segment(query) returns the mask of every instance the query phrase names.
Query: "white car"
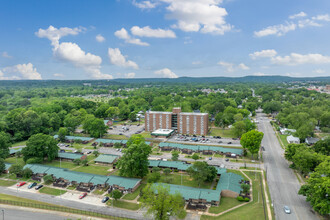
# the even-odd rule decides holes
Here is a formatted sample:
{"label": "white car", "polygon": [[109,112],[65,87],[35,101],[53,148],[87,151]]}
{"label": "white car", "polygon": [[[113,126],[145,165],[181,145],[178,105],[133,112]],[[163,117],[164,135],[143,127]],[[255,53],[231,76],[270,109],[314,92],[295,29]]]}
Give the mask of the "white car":
{"label": "white car", "polygon": [[287,206],[284,206],[284,211],[286,214],[290,214],[291,213],[291,209]]}

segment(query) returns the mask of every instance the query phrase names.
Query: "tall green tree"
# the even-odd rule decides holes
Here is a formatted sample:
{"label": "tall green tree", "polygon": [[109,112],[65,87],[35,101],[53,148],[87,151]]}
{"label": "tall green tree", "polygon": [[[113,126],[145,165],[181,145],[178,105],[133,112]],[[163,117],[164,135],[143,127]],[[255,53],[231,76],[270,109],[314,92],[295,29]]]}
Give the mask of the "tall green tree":
{"label": "tall green tree", "polygon": [[185,202],[179,191],[174,194],[170,194],[168,186],[159,184],[158,185],[152,184],[154,185],[149,185],[145,187],[142,191],[141,200],[142,206],[148,209],[147,214],[152,215],[153,219],[160,220],[168,220],[171,216],[176,217],[180,217],[185,215],[185,211],[184,208]]}
{"label": "tall green tree", "polygon": [[307,181],[307,184],[303,185],[299,191],[298,193],[305,196],[307,201],[310,202],[313,207],[313,209],[322,215],[328,215],[330,212],[329,195],[330,197],[330,157],[328,156],[326,160],[321,163],[316,167],[315,172],[312,173]]}
{"label": "tall green tree", "polygon": [[259,152],[261,142],[264,134],[263,133],[256,130],[252,130],[242,135],[240,142],[242,146],[244,149],[248,149],[252,155],[252,159],[254,154]]}
{"label": "tall green tree", "polygon": [[5,170],[5,163],[3,158],[0,158],[0,174],[4,172]]}
{"label": "tall green tree", "polygon": [[201,183],[208,181],[209,182],[213,181],[217,174],[217,172],[215,168],[211,166],[209,166],[204,160],[203,162],[197,161],[191,166],[187,169],[187,172],[198,184],[200,188]]}
{"label": "tall green tree", "polygon": [[58,137],[60,141],[60,142],[64,142],[65,140],[66,135],[68,135],[68,129],[65,127],[61,127],[58,132]]}
{"label": "tall green tree", "polygon": [[140,177],[142,178],[147,175],[149,171],[148,170],[149,163],[148,158],[151,152],[151,147],[145,143],[144,138],[140,135],[133,135],[129,140],[127,144],[128,145],[127,149],[124,150],[124,153],[122,157],[118,160],[117,165],[118,170],[119,168],[119,173],[121,176],[134,177]]}
{"label": "tall green tree", "polygon": [[6,159],[9,155],[9,148],[11,147],[10,136],[9,134],[2,131],[1,133],[0,131],[0,158]]}
{"label": "tall green tree", "polygon": [[36,134],[30,137],[26,143],[26,147],[22,149],[23,159],[25,161],[26,161],[30,158],[38,158],[42,160],[42,162],[46,156],[48,161],[50,161],[54,160],[57,157],[59,148],[56,141],[52,136],[39,133],[41,134]]}
{"label": "tall green tree", "polygon": [[83,126],[84,130],[88,132],[91,136],[97,138],[102,137],[106,132],[107,134],[107,126],[105,125],[103,120],[94,117],[94,116],[90,116],[92,117],[88,117],[83,123]]}

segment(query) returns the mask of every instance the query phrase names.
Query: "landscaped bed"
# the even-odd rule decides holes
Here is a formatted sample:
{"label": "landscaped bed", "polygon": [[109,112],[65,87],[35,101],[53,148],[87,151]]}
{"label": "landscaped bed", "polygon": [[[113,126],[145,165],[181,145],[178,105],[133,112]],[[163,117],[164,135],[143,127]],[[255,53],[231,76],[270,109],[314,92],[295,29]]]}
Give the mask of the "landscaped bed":
{"label": "landscaped bed", "polygon": [[39,192],[42,193],[51,195],[58,196],[63,194],[67,192],[66,190],[62,190],[48,187],[44,187],[40,189]]}
{"label": "landscaped bed", "polygon": [[125,197],[121,198],[127,200],[132,200],[136,199],[136,198],[139,194],[142,189],[147,185],[145,184],[141,184],[133,193],[129,193],[123,196]]}

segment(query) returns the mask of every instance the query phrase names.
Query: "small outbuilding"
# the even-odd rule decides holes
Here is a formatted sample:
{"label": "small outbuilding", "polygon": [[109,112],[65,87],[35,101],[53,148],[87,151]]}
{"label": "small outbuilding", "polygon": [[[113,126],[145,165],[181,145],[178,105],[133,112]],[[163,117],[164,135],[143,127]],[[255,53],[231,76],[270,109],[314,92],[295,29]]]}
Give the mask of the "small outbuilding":
{"label": "small outbuilding", "polygon": [[150,134],[155,137],[166,138],[170,137],[174,132],[174,130],[170,129],[159,129],[154,131]]}

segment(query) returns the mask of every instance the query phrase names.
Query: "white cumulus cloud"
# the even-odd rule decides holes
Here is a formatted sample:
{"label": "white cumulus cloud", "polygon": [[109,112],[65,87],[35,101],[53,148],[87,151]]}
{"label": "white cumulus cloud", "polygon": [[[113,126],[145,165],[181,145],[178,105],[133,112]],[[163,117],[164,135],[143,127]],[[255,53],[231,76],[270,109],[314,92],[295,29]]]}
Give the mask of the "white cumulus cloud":
{"label": "white cumulus cloud", "polygon": [[[9,80],[20,79],[37,80],[41,80],[42,79],[41,74],[37,72],[37,70],[33,65],[32,63],[29,63],[25,64],[18,64],[14,66],[6,67],[1,70],[0,71],[0,78],[3,79]],[[21,75],[21,77],[16,75],[13,74],[17,74]],[[6,75],[11,75],[9,76],[4,76]]]}
{"label": "white cumulus cloud", "polygon": [[96,37],[96,41],[100,42],[100,43],[105,41],[105,38],[100,34],[99,33]]}
{"label": "white cumulus cloud", "polygon": [[136,69],[138,69],[139,68],[137,64],[134,62],[130,60],[126,60],[126,58],[122,55],[120,50],[118,49],[120,48],[113,48],[115,49],[109,48],[108,51],[108,55],[110,59],[110,62],[115,65],[123,67],[130,67]]}
{"label": "white cumulus cloud", "polygon": [[295,53],[291,53],[290,55],[284,56],[280,56],[272,57],[271,59],[272,63],[282,65],[291,65],[310,64],[321,64],[330,63],[330,56],[324,56],[321,54],[304,54],[306,55]]}
{"label": "white cumulus cloud", "polygon": [[302,12],[289,16],[289,19],[294,19],[304,17],[308,16],[307,15],[305,12]]}
{"label": "white cumulus cloud", "polygon": [[163,68],[165,69],[161,69],[154,72],[156,75],[159,75],[163,77],[164,78],[178,78],[178,76],[173,72],[169,69],[167,68]]}
{"label": "white cumulus cloud", "polygon": [[321,74],[325,73],[325,70],[321,69],[316,69],[312,72],[319,74]]}
{"label": "white cumulus cloud", "polygon": [[49,29],[39,29],[38,32],[35,32],[36,36],[37,36],[40,38],[45,38],[49,39],[52,43],[53,46],[55,46],[59,44],[59,42],[60,38],[61,38],[68,35],[76,35],[86,29],[82,27],[70,28],[66,27],[62,27],[58,29],[51,25],[47,28]]}
{"label": "white cumulus cloud", "polygon": [[60,73],[54,73],[53,76],[58,77],[63,77],[64,75]]}
{"label": "white cumulus cloud", "polygon": [[249,70],[250,68],[246,65],[243,63],[239,63],[241,64],[236,65],[233,63],[231,63],[223,61],[219,61],[218,64],[219,65],[225,68],[227,72],[234,72],[234,71],[239,69],[244,70]]}
{"label": "white cumulus cloud", "polygon": [[133,26],[131,29],[131,33],[134,35],[141,37],[146,37],[163,38],[176,38],[176,37],[175,33],[171,30],[167,29],[168,30],[160,29],[162,28],[153,29],[148,26],[143,27]]}
{"label": "white cumulus cloud", "polygon": [[225,8],[219,6],[222,1],[223,0],[160,0],[167,4],[166,10],[169,12],[165,17],[169,19],[177,20],[176,24],[172,25],[173,28],[177,28],[181,30],[187,32],[193,32],[210,33],[223,35],[224,33],[233,29],[232,25],[226,23],[225,18],[228,14]]}
{"label": "white cumulus cloud", "polygon": [[133,72],[129,73],[125,73],[124,76],[125,74],[125,78],[135,78],[135,73]]}
{"label": "white cumulus cloud", "polygon": [[271,57],[276,56],[277,52],[273,49],[267,49],[269,50],[265,50],[257,51],[253,53],[249,54],[249,55],[252,59],[256,59],[261,57],[262,58],[267,57]]}
{"label": "white cumulus cloud", "polygon": [[84,51],[76,43],[68,42],[64,42],[60,43],[59,41],[63,36],[70,35],[76,35],[80,32],[84,30],[84,28],[71,28],[63,27],[58,29],[50,25],[48,29],[39,29],[36,35],[41,38],[47,38],[50,40],[53,47],[53,54],[56,58],[65,62],[68,62],[79,68],[83,69],[95,79],[112,79],[114,76],[107,74],[103,74],[100,69],[102,61],[101,57]]}
{"label": "white cumulus cloud", "polygon": [[144,9],[150,9],[155,8],[157,4],[155,2],[147,1],[139,1],[133,0],[133,5],[139,8]]}
{"label": "white cumulus cloud", "polygon": [[149,44],[145,42],[142,42],[140,39],[132,37],[133,36],[130,36],[125,28],[123,28],[119,30],[114,33],[114,34],[117,38],[125,40],[126,43],[138,45],[143,46],[149,46]]}
{"label": "white cumulus cloud", "polygon": [[323,26],[325,22],[330,22],[330,18],[329,14],[324,14],[311,17],[307,17],[307,13],[301,12],[300,13],[289,16],[290,21],[285,21],[284,24],[281,24],[269,26],[259,31],[255,31],[254,34],[257,37],[263,37],[271,35],[282,36],[291,31],[304,28],[311,26],[317,27],[321,27]]}

